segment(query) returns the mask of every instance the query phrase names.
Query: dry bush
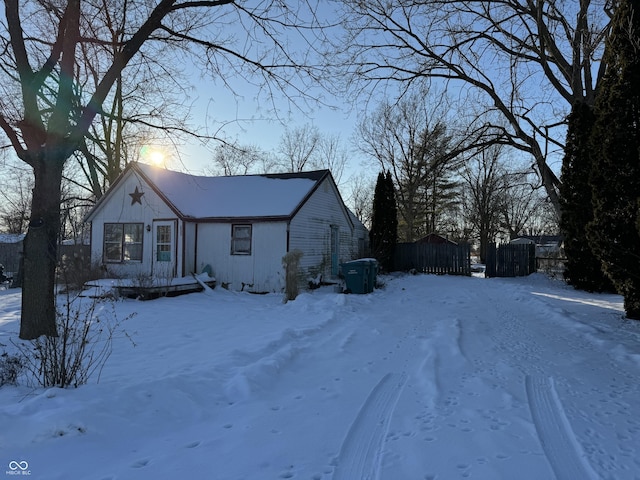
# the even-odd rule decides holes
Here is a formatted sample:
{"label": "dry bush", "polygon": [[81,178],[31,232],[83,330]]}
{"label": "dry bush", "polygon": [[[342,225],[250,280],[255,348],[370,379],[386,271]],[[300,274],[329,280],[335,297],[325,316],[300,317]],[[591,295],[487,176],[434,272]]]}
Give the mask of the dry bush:
{"label": "dry bush", "polygon": [[[23,362],[32,382],[43,387],[56,387],[65,388],[70,386],[77,387],[87,383],[89,379],[95,376],[98,382],[102,370],[111,353],[112,343],[115,334],[119,332],[123,320],[117,319],[112,301],[107,301],[96,299],[72,299],[67,295],[65,303],[57,312],[58,337],[43,336],[29,342],[14,343],[23,357]],[[132,314],[124,319],[125,321],[136,314]],[[79,300],[90,300],[85,303]]]}
{"label": "dry bush", "polygon": [[299,263],[303,253],[299,250],[294,250],[289,252],[282,258],[282,262],[285,269],[285,301],[294,300],[297,296],[299,292]]}

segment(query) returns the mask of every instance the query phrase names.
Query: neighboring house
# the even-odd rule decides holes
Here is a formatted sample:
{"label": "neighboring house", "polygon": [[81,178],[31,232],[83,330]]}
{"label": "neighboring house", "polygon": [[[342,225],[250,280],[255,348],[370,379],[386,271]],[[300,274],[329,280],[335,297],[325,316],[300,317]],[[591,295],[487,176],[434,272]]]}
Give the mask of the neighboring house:
{"label": "neighboring house", "polygon": [[19,271],[20,260],[23,250],[23,242],[26,234],[0,234],[0,262],[4,267],[4,275],[11,276]]}
{"label": "neighboring house", "polygon": [[184,277],[210,268],[218,283],[233,289],[257,292],[277,292],[283,290],[285,280],[282,259],[287,252],[299,250],[303,253],[300,263],[300,283],[305,285],[310,277],[329,279],[338,275],[339,263],[358,258],[367,232],[353,221],[328,170],[297,173],[217,177],[196,176],[139,163],[131,163],[89,213],[85,219],[91,223],[91,262],[100,263],[110,273],[116,276],[132,278],[147,276],[163,278]]}
{"label": "neighboring house", "polygon": [[357,254],[357,258],[361,258],[370,256],[370,246],[369,231],[359,218],[350,210],[348,210],[349,215],[352,222],[354,226],[354,241],[358,243],[353,244]]}
{"label": "neighboring house", "polygon": [[415,241],[415,243],[420,244],[444,244],[457,245],[457,243],[451,240],[450,240],[443,236],[435,233],[431,233]]}
{"label": "neighboring house", "polygon": [[536,249],[536,258],[554,258],[560,256],[562,253],[562,248],[563,240],[562,236],[556,235],[547,235],[527,236],[523,235],[513,239],[509,242],[512,244],[534,244]]}

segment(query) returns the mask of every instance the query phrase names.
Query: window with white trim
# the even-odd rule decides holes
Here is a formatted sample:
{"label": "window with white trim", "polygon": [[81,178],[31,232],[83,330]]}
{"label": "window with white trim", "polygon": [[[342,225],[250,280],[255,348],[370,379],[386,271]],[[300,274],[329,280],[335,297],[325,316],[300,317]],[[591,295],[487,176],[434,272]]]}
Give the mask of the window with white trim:
{"label": "window with white trim", "polygon": [[142,262],[142,246],[144,226],[142,223],[104,223],[104,261],[111,263]]}
{"label": "window with white trim", "polygon": [[232,255],[251,255],[252,227],[251,225],[232,225],[231,252]]}

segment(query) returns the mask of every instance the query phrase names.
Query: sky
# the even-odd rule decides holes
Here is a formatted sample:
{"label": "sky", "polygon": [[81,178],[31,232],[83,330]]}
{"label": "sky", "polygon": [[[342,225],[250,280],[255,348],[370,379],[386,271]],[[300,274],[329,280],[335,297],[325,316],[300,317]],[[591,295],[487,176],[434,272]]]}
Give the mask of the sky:
{"label": "sky", "polygon": [[[192,105],[192,120],[194,124],[202,127],[205,134],[219,136],[228,141],[237,141],[240,145],[253,144],[266,151],[277,152],[279,142],[286,130],[301,127],[307,124],[317,127],[320,133],[328,136],[339,135],[345,147],[351,151],[350,165],[352,172],[359,170],[364,157],[353,148],[351,139],[364,108],[325,90],[314,82],[305,79],[305,85],[299,80],[293,79],[293,87],[301,89],[308,98],[300,98],[300,93],[291,88],[281,92],[274,84],[267,88],[259,88],[263,81],[261,77],[248,74],[245,70],[236,67],[224,69],[224,61],[217,62],[223,65],[213,78],[197,66],[190,66],[186,61],[186,78],[194,85],[189,100]],[[180,158],[170,157],[165,163],[169,167],[202,169],[209,164],[216,142],[211,143],[208,148],[203,148],[194,141],[190,141],[180,149]],[[255,47],[244,45],[248,29],[232,15],[228,23],[224,23],[225,35],[241,40],[236,48],[243,52],[246,47],[251,54]],[[308,55],[305,51],[309,46],[290,30],[288,34],[278,40],[288,43],[295,55]],[[333,23],[336,19],[332,4],[320,2],[316,14],[320,18]],[[270,47],[272,41],[255,35],[262,41],[253,43],[259,48]],[[311,57],[311,63],[319,63],[320,59]],[[305,7],[300,7],[303,17]],[[320,47],[317,41],[313,47]],[[336,28],[334,34],[339,34]],[[313,38],[313,33],[307,35]]]}
{"label": "sky", "polygon": [[[352,151],[351,168],[355,171],[365,159],[361,153],[352,148],[351,138],[355,131],[359,115],[338,98],[331,100],[333,106],[313,105],[313,111],[292,108],[284,97],[280,96],[277,103],[280,107],[277,118],[262,105],[268,103],[267,99],[259,97],[260,92],[249,84],[245,84],[240,97],[220,86],[212,88],[213,82],[199,80],[196,85],[193,97],[195,107],[192,113],[194,122],[204,126],[209,133],[218,133],[226,140],[232,141],[237,140],[241,145],[253,144],[267,151],[276,152],[281,138],[287,128],[291,129],[309,124],[317,127],[321,134],[330,135],[339,135],[345,147]],[[213,148],[203,148],[194,141],[181,148],[181,159],[171,158],[167,166],[179,166],[180,160],[184,161],[185,166],[199,170],[209,165],[213,154]]]}
{"label": "sky", "polygon": [[[562,480],[634,480],[640,478],[640,383],[640,323],[624,320],[621,296],[581,292],[540,274],[510,279],[401,274],[379,277],[381,285],[368,295],[345,295],[328,286],[303,294],[285,304],[281,294],[256,295],[220,289],[148,301],[121,299],[96,304],[102,326],[114,327],[110,355],[86,386],[68,389],[33,387],[21,376],[18,385],[0,386],[0,474],[12,479],[25,470],[33,480],[154,480],[186,478],[217,480],[355,480],[555,479]],[[19,328],[21,290],[0,290],[0,350],[14,354]],[[75,299],[79,312],[93,305],[92,298]]]}
{"label": "sky", "polygon": [[[290,106],[285,97],[293,92],[275,93],[276,118],[270,110],[271,104],[264,92],[252,85],[252,79],[244,78],[242,70],[236,76],[228,73],[234,69],[221,69],[222,80],[219,75],[217,80],[206,80],[207,75],[201,71],[201,67],[192,66],[192,59],[177,57],[169,62],[169,67],[184,68],[186,77],[194,85],[186,102],[192,106],[191,124],[198,133],[218,136],[228,141],[236,141],[241,144],[253,144],[266,151],[275,152],[286,127],[294,128],[309,124],[317,127],[322,135],[339,135],[349,152],[349,162],[343,180],[362,172],[370,177],[372,185],[380,168],[375,160],[368,158],[354,147],[353,140],[357,125],[365,112],[376,106],[376,100],[382,96],[382,90],[377,91],[368,103],[363,100],[359,102],[352,97],[346,98],[336,97],[318,88],[304,88],[313,97],[321,95],[328,105],[301,105],[302,110]],[[204,148],[197,140],[186,137],[178,143],[178,152],[173,148],[165,148],[165,157],[159,162],[168,168],[198,174],[205,173],[205,169],[210,169],[214,149],[217,143],[213,142]],[[227,29],[223,33],[240,39],[241,50],[245,45],[241,41],[246,38],[246,27],[235,22],[223,23]],[[150,143],[146,148],[147,154],[141,159],[151,163],[160,146]],[[319,14],[331,19],[330,5],[337,5],[337,2],[320,2],[321,8]],[[293,36],[287,39],[294,45],[298,45]],[[339,39],[337,29],[329,35]],[[393,89],[382,82],[378,87]],[[530,163],[530,158],[524,158],[526,165]],[[236,93],[231,92],[229,86],[233,87]],[[343,187],[343,196],[348,197]]]}

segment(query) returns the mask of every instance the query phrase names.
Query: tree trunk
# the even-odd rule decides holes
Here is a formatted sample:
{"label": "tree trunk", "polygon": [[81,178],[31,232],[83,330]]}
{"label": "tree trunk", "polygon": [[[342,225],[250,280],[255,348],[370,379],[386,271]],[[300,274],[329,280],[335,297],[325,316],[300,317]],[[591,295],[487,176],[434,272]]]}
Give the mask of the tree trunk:
{"label": "tree trunk", "polygon": [[24,262],[22,299],[22,316],[19,338],[30,341],[43,335],[57,336],[55,291],[55,274],[57,262],[57,247],[60,222],[61,184],[64,161],[57,158],[44,156],[34,162],[35,185],[33,191],[31,219],[24,243]]}
{"label": "tree trunk", "polygon": [[480,232],[480,246],[479,250],[480,256],[480,263],[486,264],[487,253],[489,244],[489,233],[487,229],[481,227]]}

